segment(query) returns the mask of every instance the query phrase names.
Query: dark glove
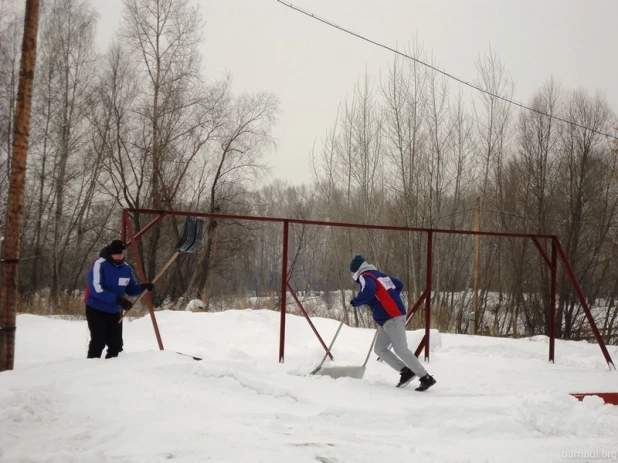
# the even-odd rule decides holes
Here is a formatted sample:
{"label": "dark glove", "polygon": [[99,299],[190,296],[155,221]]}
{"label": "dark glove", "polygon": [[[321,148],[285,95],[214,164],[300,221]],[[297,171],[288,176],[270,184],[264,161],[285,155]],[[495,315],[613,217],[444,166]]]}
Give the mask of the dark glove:
{"label": "dark glove", "polygon": [[144,282],[146,283],[142,283],[141,285],[144,290],[152,291],[154,288],[154,283],[148,282]]}
{"label": "dark glove", "polygon": [[350,299],[349,304],[351,307],[355,307],[354,302],[355,301],[351,300]]}
{"label": "dark glove", "polygon": [[125,298],[120,296],[118,296],[116,300],[116,301],[125,311],[129,311],[132,307],[133,306],[132,302]]}

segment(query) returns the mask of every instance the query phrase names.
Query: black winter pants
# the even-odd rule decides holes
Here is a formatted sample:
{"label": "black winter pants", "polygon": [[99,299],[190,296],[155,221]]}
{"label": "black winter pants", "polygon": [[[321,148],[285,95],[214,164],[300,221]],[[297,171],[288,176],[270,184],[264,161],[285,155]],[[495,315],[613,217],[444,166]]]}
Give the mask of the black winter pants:
{"label": "black winter pants", "polygon": [[122,323],[118,323],[120,317],[120,313],[111,313],[100,311],[86,305],[86,315],[88,326],[90,333],[90,340],[87,357],[90,358],[100,358],[105,347],[107,345],[106,359],[116,357],[123,349]]}

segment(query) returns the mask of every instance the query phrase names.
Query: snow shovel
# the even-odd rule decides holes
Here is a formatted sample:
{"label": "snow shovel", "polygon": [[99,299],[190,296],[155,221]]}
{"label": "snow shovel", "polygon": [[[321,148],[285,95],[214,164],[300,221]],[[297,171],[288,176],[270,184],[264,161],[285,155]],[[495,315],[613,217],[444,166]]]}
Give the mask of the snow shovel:
{"label": "snow shovel", "polygon": [[339,326],[331,343],[326,353],[321,362],[311,373],[311,375],[317,374],[329,376],[333,378],[349,377],[361,380],[365,372],[367,363],[377,336],[378,331],[376,330],[368,352],[365,361],[362,366],[333,366],[324,368],[323,365],[338,335],[340,330],[343,325],[343,320]]}
{"label": "snow shovel", "polygon": [[[189,253],[193,253],[201,246],[203,239],[203,219],[187,216],[182,236],[180,238],[176,246],[176,251],[152,281],[154,284],[169,267],[176,258],[181,252]],[[133,305],[137,304],[147,292],[143,291],[133,303]],[[120,318],[118,323],[121,323],[127,312],[125,312]]]}

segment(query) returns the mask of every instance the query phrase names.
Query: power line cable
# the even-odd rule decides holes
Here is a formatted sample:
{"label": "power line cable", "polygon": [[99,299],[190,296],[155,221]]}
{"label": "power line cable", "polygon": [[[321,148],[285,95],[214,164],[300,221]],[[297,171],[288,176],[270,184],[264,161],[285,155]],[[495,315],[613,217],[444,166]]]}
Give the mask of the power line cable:
{"label": "power line cable", "polygon": [[467,86],[508,103],[550,118],[593,132],[618,141],[618,137],[588,127],[566,119],[543,112],[520,103],[490,92],[476,85],[467,82],[440,69],[397,50],[359,34],[339,26],[308,11],[281,0],[276,0],[281,4],[334,28],[360,39],[387,50],[427,67],[447,77]]}

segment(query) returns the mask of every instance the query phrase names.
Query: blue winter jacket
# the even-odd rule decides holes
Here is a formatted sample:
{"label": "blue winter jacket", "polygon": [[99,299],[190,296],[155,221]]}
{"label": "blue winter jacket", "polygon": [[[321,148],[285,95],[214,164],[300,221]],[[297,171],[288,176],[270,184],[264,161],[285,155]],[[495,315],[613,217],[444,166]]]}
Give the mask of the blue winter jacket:
{"label": "blue winter jacket", "polygon": [[132,268],[124,261],[117,262],[113,259],[106,247],[101,250],[100,256],[93,264],[88,275],[88,287],[86,293],[85,302],[87,306],[104,312],[117,313],[121,312],[121,306],[116,302],[118,297],[131,296],[137,296],[144,290],[141,284],[137,283],[133,276]]}
{"label": "blue winter jacket", "polygon": [[400,295],[403,286],[402,282],[379,271],[373,266],[364,262],[354,276],[355,281],[360,285],[361,290],[351,302],[354,307],[358,307],[367,304],[371,308],[373,318],[377,324],[381,326],[390,319],[396,317],[406,314],[406,310]]}

